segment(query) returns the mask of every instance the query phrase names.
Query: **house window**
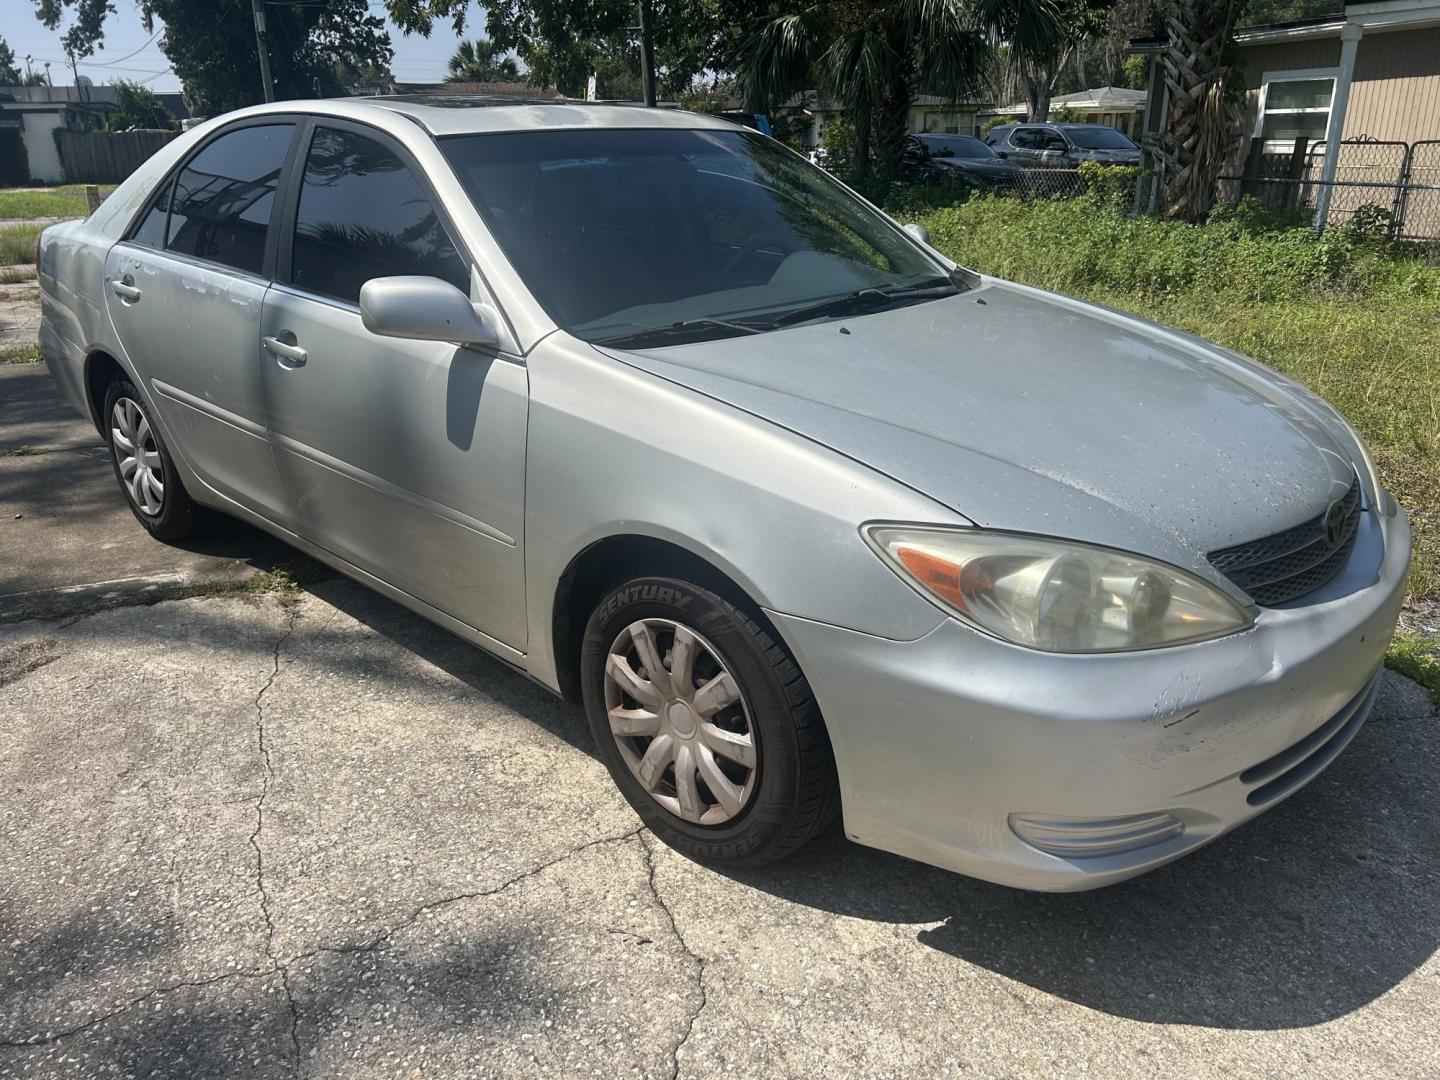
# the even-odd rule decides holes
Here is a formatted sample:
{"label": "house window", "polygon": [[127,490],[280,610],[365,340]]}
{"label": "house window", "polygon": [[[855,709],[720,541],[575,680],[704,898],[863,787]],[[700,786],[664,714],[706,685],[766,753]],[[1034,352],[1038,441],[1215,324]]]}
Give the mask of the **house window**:
{"label": "house window", "polygon": [[1263,140],[1263,150],[1268,153],[1281,153],[1291,151],[1297,138],[1303,137],[1311,144],[1326,138],[1335,84],[1335,73],[1328,71],[1266,73],[1261,91],[1255,136]]}

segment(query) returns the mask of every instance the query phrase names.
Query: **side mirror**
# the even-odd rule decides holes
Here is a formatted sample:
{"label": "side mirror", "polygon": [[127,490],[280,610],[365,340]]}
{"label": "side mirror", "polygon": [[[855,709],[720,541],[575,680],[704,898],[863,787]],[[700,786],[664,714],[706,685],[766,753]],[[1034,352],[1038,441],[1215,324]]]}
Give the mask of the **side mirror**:
{"label": "side mirror", "polygon": [[917,223],[910,223],[903,226],[904,231],[923,244],[929,246],[931,242],[931,236],[929,230],[924,225]]}
{"label": "side mirror", "polygon": [[423,276],[396,276],[371,279],[362,286],[359,299],[362,321],[367,330],[377,335],[411,339],[445,341],[466,345],[493,346],[498,343],[498,335],[492,321],[454,285],[436,278]]}

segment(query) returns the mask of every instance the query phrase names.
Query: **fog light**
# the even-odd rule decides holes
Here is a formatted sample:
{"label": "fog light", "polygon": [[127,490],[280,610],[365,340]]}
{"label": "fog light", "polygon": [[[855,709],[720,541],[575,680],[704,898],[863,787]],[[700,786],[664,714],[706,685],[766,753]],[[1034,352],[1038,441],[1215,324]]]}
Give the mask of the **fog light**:
{"label": "fog light", "polygon": [[1111,818],[1069,819],[1013,814],[1009,817],[1010,827],[1023,841],[1045,853],[1071,859],[1118,855],[1136,850],[1179,835],[1184,831],[1184,823],[1167,812]]}

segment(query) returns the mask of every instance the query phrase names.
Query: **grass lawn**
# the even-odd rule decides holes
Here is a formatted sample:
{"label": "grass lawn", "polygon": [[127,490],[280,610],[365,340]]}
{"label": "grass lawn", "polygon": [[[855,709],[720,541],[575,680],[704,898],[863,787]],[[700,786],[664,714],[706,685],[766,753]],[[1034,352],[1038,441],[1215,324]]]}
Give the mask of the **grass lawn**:
{"label": "grass lawn", "polygon": [[[0,221],[45,217],[82,217],[87,215],[88,208],[83,185],[69,185],[43,190],[0,190]],[[109,193],[114,187],[106,186],[101,188],[102,195]]]}

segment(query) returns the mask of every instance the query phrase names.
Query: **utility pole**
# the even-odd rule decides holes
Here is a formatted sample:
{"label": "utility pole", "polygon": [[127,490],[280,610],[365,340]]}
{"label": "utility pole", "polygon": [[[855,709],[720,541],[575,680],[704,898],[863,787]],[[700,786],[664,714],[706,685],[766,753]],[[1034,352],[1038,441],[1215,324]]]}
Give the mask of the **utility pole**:
{"label": "utility pole", "polygon": [[652,16],[650,0],[639,0],[639,22],[642,84],[643,88],[644,104],[648,107],[656,107],[656,90],[652,30],[651,20]]}
{"label": "utility pole", "polygon": [[266,103],[275,101],[267,47],[265,18],[261,0],[251,0],[264,95]]}
{"label": "utility pole", "polygon": [[73,83],[76,89],[77,94],[82,102],[86,100],[86,95],[84,89],[79,82],[78,70],[75,58],[74,51],[67,52],[72,68]]}

